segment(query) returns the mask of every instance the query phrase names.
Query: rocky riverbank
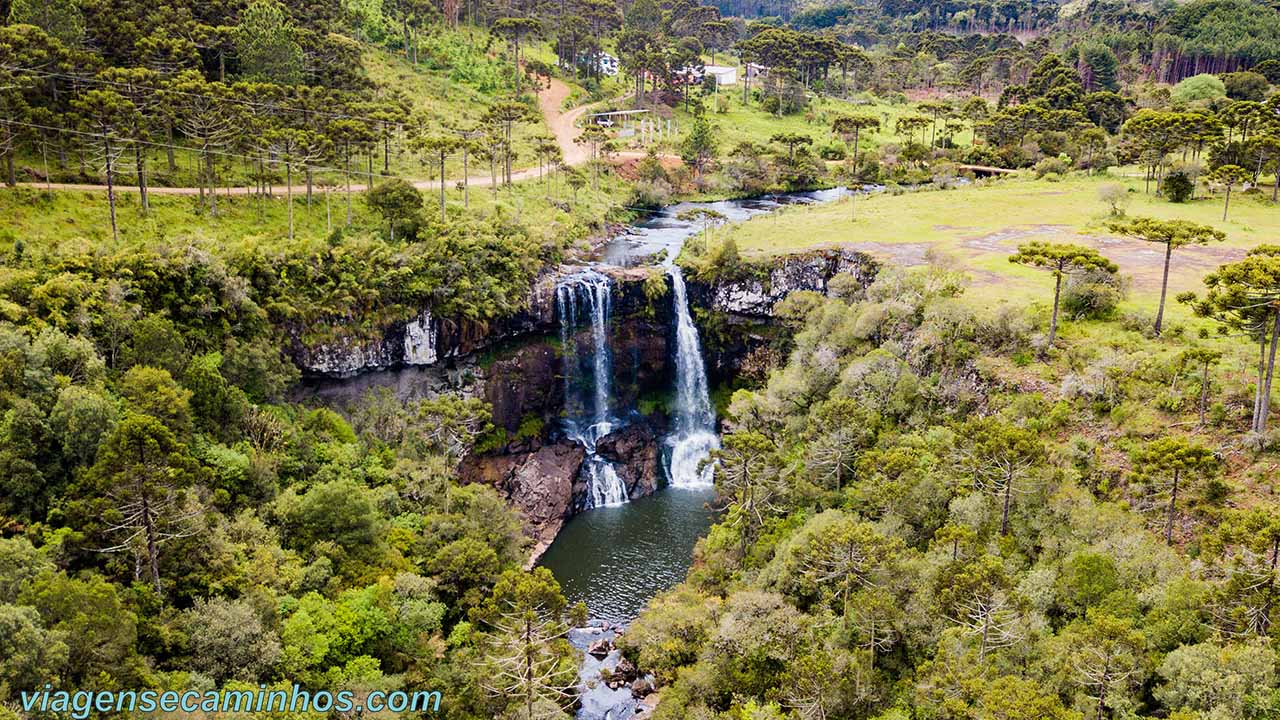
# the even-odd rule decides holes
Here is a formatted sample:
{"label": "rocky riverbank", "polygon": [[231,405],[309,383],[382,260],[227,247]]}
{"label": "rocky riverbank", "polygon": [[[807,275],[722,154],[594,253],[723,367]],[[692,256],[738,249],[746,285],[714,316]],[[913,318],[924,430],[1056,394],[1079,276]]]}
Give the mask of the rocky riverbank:
{"label": "rocky riverbank", "polygon": [[[554,539],[567,520],[586,506],[587,486],[580,471],[587,454],[581,445],[561,439],[544,444],[535,440],[528,449],[510,449],[504,452],[469,456],[463,463],[460,476],[464,482],[489,484],[502,492],[524,515],[528,533],[535,543],[528,565],[534,564]],[[652,494],[662,484],[658,441],[665,428],[665,417],[656,414],[648,417],[635,417],[627,424],[601,439],[597,447],[599,454],[612,462],[631,500]]]}
{"label": "rocky riverbank", "polygon": [[658,698],[654,691],[655,685],[653,676],[643,672],[621,654],[614,641],[624,632],[623,628],[607,623],[597,623],[571,630],[568,638],[570,643],[583,653],[584,661],[579,670],[580,706],[578,717],[594,720],[598,718],[646,718],[651,714]]}

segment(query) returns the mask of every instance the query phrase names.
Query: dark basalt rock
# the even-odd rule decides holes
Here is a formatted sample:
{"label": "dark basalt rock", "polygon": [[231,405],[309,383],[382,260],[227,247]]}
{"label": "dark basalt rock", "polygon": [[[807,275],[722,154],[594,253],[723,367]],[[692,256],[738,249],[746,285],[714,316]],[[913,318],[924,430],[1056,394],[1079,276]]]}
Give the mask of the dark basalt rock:
{"label": "dark basalt rock", "polygon": [[634,499],[652,494],[658,487],[660,475],[659,466],[659,435],[653,420],[647,419],[628,425],[602,438],[597,444],[597,451],[600,456],[614,463],[615,470],[627,488],[629,497]]}
{"label": "dark basalt rock", "polygon": [[[502,342],[527,335],[550,333],[558,327],[555,303],[555,287],[560,278],[582,271],[583,267],[566,266],[545,271],[532,285],[525,308],[509,317],[483,322],[438,317],[427,307],[415,317],[369,333],[343,332],[350,324],[347,318],[334,318],[322,334],[332,339],[318,342],[306,340],[309,328],[301,326],[292,328],[289,354],[305,375],[313,377],[349,377],[364,372],[407,366],[431,366],[493,347]],[[653,300],[646,295],[645,284],[653,270],[646,268],[599,268],[614,279],[613,317],[642,315],[660,320],[666,317],[668,303],[657,303],[664,309],[656,315]]]}
{"label": "dark basalt rock", "polygon": [[[670,364],[671,351],[668,346],[670,322],[636,316],[617,319],[612,325],[609,342],[613,360],[613,406],[621,408],[634,407],[638,399],[645,394],[664,392],[669,389],[672,370]],[[585,334],[579,341],[587,340]]]}
{"label": "dark basalt rock", "polygon": [[547,547],[572,513],[574,490],[585,455],[584,448],[567,441],[543,446],[534,451],[507,454],[468,457],[463,463],[461,475],[464,482],[489,484],[502,492],[523,515],[527,530],[536,544],[531,564]]}
{"label": "dark basalt rock", "polygon": [[[541,341],[525,343],[512,348],[486,367],[482,396],[492,407],[494,424],[515,438],[514,443],[509,449],[537,449],[528,447],[529,442],[540,442],[544,433],[539,432],[537,437],[519,435],[527,418],[539,418],[544,425],[557,417],[563,400],[563,390],[560,379],[561,361],[557,352],[550,342]],[[520,448],[519,443],[524,443],[526,448]]]}

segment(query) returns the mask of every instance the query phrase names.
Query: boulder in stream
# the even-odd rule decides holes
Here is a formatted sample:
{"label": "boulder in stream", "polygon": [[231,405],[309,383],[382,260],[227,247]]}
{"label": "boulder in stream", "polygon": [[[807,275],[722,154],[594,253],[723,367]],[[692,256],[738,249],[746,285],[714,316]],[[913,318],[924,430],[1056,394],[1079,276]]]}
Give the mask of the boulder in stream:
{"label": "boulder in stream", "polygon": [[639,674],[638,670],[632,662],[624,657],[620,659],[613,672],[614,677],[630,682],[638,678]]}
{"label": "boulder in stream", "polygon": [[654,691],[653,685],[647,678],[636,678],[631,684],[631,692],[633,697],[637,699],[641,699],[649,695]]}
{"label": "boulder in stream", "polygon": [[612,462],[615,470],[627,489],[629,498],[634,499],[652,494],[657,488],[660,475],[659,466],[659,441],[652,422],[646,421],[632,423],[607,435],[597,443],[597,454]]}
{"label": "boulder in stream", "polygon": [[602,660],[607,657],[612,650],[612,644],[610,640],[606,638],[602,638],[592,642],[588,647],[586,652],[593,657]]}

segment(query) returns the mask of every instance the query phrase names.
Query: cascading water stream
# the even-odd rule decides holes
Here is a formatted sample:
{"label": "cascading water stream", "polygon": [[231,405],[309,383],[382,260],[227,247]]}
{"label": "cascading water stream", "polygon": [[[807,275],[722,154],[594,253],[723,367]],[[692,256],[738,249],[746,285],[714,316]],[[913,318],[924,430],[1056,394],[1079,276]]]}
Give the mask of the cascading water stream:
{"label": "cascading water stream", "polygon": [[[585,602],[594,621],[569,633],[569,642],[582,653],[577,720],[620,720],[634,716],[640,703],[628,683],[616,681],[620,652],[615,648],[602,659],[587,652],[591,646],[612,637],[634,619],[648,600],[686,578],[695,544],[715,519],[713,482],[714,468],[703,462],[720,446],[698,330],[691,316],[685,280],[674,261],[687,239],[701,230],[698,224],[678,219],[683,211],[702,207],[713,210],[736,222],[776,210],[785,204],[829,202],[849,194],[842,188],[762,199],[681,204],[663,209],[607,243],[601,253],[602,264],[614,266],[649,265],[657,252],[665,255],[666,270],[671,278],[674,321],[674,394],[669,414],[672,429],[662,442],[662,468],[671,491],[640,498],[615,511],[579,514],[568,523],[539,562],[554,572],[569,600]],[[602,303],[599,273],[588,272],[565,280],[556,292],[566,367],[566,433],[586,446],[590,454],[581,476],[597,489],[609,485],[591,476],[593,470],[613,469],[594,453],[595,444],[616,422],[608,405],[608,392],[598,393],[610,379],[606,323],[594,321],[600,310],[607,319],[607,279]],[[592,341],[599,350],[591,356],[572,347],[579,313],[592,312]]]}
{"label": "cascading water stream", "polygon": [[714,410],[710,399],[708,382],[697,328],[693,322],[689,309],[685,282],[680,267],[672,264],[669,269],[673,290],[673,303],[676,315],[676,349],[675,356],[676,390],[673,431],[666,439],[668,454],[668,480],[673,487],[704,487],[713,484],[714,467],[706,461],[712,451],[720,447]]}
{"label": "cascading water stream", "polygon": [[[614,420],[610,407],[612,365],[608,340],[608,326],[611,308],[611,279],[595,271],[585,271],[563,279],[556,287],[556,300],[565,370],[565,433],[572,440],[582,445],[588,451],[582,470],[588,485],[587,508],[622,504],[628,500],[626,487],[610,462],[596,453],[597,442],[614,430]],[[576,339],[576,331],[580,315],[584,309],[591,326],[592,345],[589,358],[579,354]],[[589,375],[583,368],[584,360],[590,360]]]}

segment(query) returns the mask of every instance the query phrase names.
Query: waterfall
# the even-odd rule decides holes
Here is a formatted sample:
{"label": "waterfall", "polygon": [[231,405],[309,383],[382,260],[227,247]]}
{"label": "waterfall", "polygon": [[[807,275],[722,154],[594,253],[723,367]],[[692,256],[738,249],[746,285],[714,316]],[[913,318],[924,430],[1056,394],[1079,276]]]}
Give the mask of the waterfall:
{"label": "waterfall", "polygon": [[[582,471],[588,486],[587,508],[624,504],[628,499],[626,487],[610,462],[596,453],[597,442],[612,431],[615,422],[610,410],[612,361],[608,341],[612,283],[607,276],[588,270],[566,277],[556,286],[556,305],[560,327],[565,385],[565,410],[564,429],[567,436],[584,447],[588,453]],[[580,355],[576,340],[576,329],[584,310],[591,327],[591,347],[589,356]],[[584,370],[584,361],[589,361],[589,372]]]}
{"label": "waterfall", "polygon": [[675,355],[676,389],[673,432],[666,438],[669,454],[668,474],[671,485],[677,487],[698,487],[712,484],[714,468],[709,464],[699,469],[699,465],[719,446],[714,409],[711,403],[705,366],[702,356],[698,331],[690,315],[685,282],[679,266],[673,264],[669,270],[673,285],[673,302],[676,315],[676,350]]}

